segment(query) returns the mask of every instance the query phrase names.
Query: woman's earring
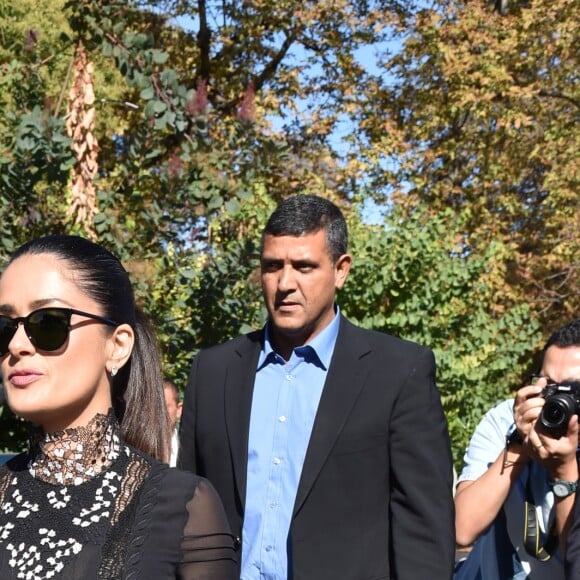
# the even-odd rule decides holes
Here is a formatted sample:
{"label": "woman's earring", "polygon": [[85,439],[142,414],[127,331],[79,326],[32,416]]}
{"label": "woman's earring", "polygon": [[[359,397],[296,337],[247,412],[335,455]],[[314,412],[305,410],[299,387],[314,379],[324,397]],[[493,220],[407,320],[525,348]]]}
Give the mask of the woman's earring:
{"label": "woman's earring", "polygon": [[113,365],[111,369],[111,376],[116,376],[118,372],[118,367],[114,365]]}

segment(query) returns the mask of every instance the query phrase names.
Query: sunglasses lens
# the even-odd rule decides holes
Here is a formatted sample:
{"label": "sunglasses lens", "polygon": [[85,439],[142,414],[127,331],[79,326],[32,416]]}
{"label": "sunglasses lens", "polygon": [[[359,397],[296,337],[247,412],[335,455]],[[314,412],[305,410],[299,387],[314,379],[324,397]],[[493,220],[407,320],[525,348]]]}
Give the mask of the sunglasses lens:
{"label": "sunglasses lens", "polygon": [[5,355],[9,350],[9,344],[13,337],[16,331],[18,325],[15,321],[10,318],[6,316],[0,316],[0,356]]}
{"label": "sunglasses lens", "polygon": [[28,316],[25,326],[31,340],[36,347],[42,350],[51,351],[59,349],[65,342],[68,336],[69,330],[69,320],[70,316],[66,310],[50,309],[43,309],[32,313]]}

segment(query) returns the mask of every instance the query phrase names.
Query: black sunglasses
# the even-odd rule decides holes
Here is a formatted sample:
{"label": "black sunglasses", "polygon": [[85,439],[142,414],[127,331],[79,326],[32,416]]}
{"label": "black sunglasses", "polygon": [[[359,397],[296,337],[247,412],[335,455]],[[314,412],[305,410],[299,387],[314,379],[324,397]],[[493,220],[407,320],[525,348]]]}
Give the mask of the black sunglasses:
{"label": "black sunglasses", "polygon": [[13,318],[0,314],[0,356],[3,356],[9,352],[9,345],[17,330],[20,323],[23,323],[27,336],[35,348],[46,351],[54,351],[63,346],[69,335],[71,315],[74,314],[93,319],[110,326],[119,326],[117,322],[107,318],[70,308],[49,307],[36,310],[24,317]]}

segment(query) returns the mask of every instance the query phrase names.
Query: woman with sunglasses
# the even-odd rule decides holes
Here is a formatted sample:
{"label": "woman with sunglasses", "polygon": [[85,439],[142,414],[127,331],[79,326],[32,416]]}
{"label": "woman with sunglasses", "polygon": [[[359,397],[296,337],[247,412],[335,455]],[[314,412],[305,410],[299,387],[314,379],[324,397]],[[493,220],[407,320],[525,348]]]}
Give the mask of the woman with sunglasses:
{"label": "woman with sunglasses", "polygon": [[137,310],[129,277],[119,261],[105,249],[80,237],[60,235],[35,239],[16,250],[0,278],[0,365],[7,402],[14,412],[34,425],[29,450],[0,467],[0,579],[27,578],[160,580],[173,578],[222,580],[235,577],[235,546],[219,499],[207,480],[168,467],[169,431],[160,366],[153,333]]}

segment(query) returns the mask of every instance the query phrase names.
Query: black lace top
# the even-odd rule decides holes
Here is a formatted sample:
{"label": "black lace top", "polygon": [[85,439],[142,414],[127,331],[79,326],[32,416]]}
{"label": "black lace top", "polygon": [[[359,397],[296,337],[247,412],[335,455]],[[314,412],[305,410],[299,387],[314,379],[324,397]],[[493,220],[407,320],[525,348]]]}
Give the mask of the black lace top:
{"label": "black lace top", "polygon": [[19,455],[0,468],[0,579],[5,580],[19,579],[34,580],[56,578],[64,580],[114,579],[159,580],[178,578],[197,580],[232,580],[236,578],[235,547],[222,506],[212,486],[204,479],[169,467],[125,444],[119,439],[119,427],[111,411],[108,416],[98,415],[86,426],[53,434],[35,433],[29,452]]}

